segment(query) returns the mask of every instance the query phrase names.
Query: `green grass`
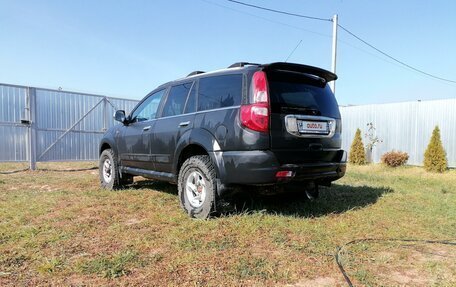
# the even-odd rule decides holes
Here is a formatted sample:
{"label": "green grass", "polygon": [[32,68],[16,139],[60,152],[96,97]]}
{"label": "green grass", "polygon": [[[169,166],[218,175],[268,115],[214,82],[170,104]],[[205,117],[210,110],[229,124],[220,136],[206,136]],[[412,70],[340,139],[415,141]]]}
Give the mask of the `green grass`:
{"label": "green grass", "polygon": [[114,255],[115,256],[100,256],[92,260],[86,261],[81,264],[80,269],[83,273],[94,274],[98,274],[106,278],[115,278],[126,275],[130,274],[130,265],[138,265],[140,266],[144,264],[139,260],[138,253],[133,251],[127,250]]}
{"label": "green grass", "polygon": [[[456,239],[456,170],[440,174],[428,173],[417,167],[386,168],[380,165],[361,166],[349,166],[347,175],[330,188],[323,188],[319,199],[313,202],[282,196],[269,198],[253,196],[227,205],[222,216],[206,221],[189,219],[180,209],[175,186],[140,179],[127,189],[116,191],[106,191],[98,187],[97,170],[70,172],[47,171],[25,172],[0,176],[0,286],[35,285],[127,285],[190,286],[237,286],[244,285],[271,286],[291,284],[302,285],[343,285],[344,281],[334,261],[333,255],[337,247],[356,238]],[[452,286],[456,285],[456,247],[392,242],[365,242],[345,247],[342,260],[349,276],[357,286],[397,285]],[[50,169],[67,169],[93,166],[93,163],[49,163],[38,167]],[[0,165],[0,171],[11,170],[23,166]]]}

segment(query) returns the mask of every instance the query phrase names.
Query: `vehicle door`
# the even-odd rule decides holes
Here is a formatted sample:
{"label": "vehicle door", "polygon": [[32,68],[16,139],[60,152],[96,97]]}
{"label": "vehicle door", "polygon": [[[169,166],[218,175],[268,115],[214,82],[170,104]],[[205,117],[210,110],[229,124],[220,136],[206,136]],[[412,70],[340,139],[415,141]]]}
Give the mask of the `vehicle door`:
{"label": "vehicle door", "polygon": [[120,131],[120,135],[116,138],[117,142],[119,156],[122,166],[138,168],[142,169],[153,170],[154,168],[153,161],[154,163],[153,155],[151,155],[151,136],[156,120],[156,114],[158,110],[162,99],[165,93],[166,89],[162,89],[152,93],[135,108],[128,119],[128,124],[123,126]]}
{"label": "vehicle door", "polygon": [[161,115],[156,121],[154,129],[151,150],[155,157],[155,171],[172,173],[174,159],[176,145],[184,134],[192,129],[195,115],[196,105],[196,82],[191,81],[177,84],[171,87],[163,107]]}

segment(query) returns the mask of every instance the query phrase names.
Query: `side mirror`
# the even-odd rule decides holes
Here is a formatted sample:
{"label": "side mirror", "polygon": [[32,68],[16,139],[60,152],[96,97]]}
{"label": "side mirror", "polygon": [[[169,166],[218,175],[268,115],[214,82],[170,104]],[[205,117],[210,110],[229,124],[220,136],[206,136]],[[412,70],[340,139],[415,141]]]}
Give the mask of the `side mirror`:
{"label": "side mirror", "polygon": [[114,115],[114,119],[117,121],[121,122],[121,123],[125,124],[126,120],[125,111],[123,110],[117,110]]}

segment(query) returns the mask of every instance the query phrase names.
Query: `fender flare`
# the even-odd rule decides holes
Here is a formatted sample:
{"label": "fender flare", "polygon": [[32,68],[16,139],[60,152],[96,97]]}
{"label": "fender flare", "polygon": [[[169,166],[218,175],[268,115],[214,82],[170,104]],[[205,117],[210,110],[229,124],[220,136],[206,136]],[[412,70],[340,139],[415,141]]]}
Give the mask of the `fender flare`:
{"label": "fender flare", "polygon": [[114,139],[112,139],[108,137],[104,137],[100,142],[99,147],[99,156],[100,156],[103,150],[102,148],[104,144],[108,144],[113,151],[115,155],[118,155],[118,152]]}
{"label": "fender flare", "polygon": [[216,154],[220,154],[221,152],[220,146],[214,135],[213,135],[208,131],[204,129],[193,129],[180,137],[179,141],[176,145],[176,148],[174,156],[173,171],[177,176],[178,172],[178,160],[183,150],[190,145],[194,145],[199,146],[207,152],[211,159],[213,163],[216,170],[217,177],[223,177],[225,173],[224,170],[223,160]]}

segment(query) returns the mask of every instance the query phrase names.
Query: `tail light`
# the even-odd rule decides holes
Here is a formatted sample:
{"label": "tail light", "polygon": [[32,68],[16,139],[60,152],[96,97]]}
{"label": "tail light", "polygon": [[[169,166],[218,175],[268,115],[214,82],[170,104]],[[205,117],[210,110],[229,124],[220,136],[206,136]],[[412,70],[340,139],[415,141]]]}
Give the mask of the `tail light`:
{"label": "tail light", "polygon": [[250,104],[242,105],[240,112],[240,117],[242,125],[252,130],[262,132],[267,132],[269,129],[269,103],[268,84],[265,72],[261,71],[256,71],[253,76],[251,87],[251,94]]}
{"label": "tail light", "polygon": [[283,171],[278,171],[276,174],[276,178],[278,179],[282,179],[291,178],[295,176],[295,173],[293,171],[285,170]]}

